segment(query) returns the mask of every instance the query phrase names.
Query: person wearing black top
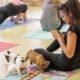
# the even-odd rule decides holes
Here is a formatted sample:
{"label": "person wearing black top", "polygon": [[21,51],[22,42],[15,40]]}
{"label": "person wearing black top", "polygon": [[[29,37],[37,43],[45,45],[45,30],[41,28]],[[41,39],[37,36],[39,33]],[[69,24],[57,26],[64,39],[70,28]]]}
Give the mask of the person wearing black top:
{"label": "person wearing black top", "polygon": [[0,7],[0,24],[4,22],[9,16],[13,16],[18,14],[22,12],[23,13],[25,13],[27,9],[28,8],[26,4],[16,5],[15,5],[11,3],[7,4],[6,6],[2,7]]}
{"label": "person wearing black top", "polygon": [[[55,30],[51,31],[52,34],[55,38],[56,39],[55,42],[51,43],[53,44],[51,45],[47,48],[47,50],[41,48],[37,49],[35,49],[33,50],[39,53],[39,54],[43,54],[43,56],[44,56],[46,60],[50,61],[50,64],[49,69],[53,69],[57,70],[66,71],[72,70],[80,68],[80,7],[79,9],[80,5],[78,1],[79,0],[67,0],[67,2],[63,4],[59,7],[60,14],[62,19],[65,23],[70,25],[70,26],[67,32],[63,35],[59,30]],[[54,51],[59,48],[60,48],[62,49],[61,55],[60,53],[58,54],[54,54],[53,50]]]}

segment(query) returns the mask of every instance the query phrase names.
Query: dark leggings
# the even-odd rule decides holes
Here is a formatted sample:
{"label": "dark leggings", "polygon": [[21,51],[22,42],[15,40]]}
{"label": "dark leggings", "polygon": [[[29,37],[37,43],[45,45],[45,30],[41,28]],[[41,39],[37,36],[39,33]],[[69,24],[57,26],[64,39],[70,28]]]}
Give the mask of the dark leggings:
{"label": "dark leggings", "polygon": [[72,65],[71,64],[68,58],[67,59],[63,52],[58,54],[52,53],[54,51],[60,47],[60,46],[57,40],[55,40],[48,46],[47,50],[41,49],[35,49],[34,51],[38,52],[38,53],[43,55],[44,56],[46,60],[50,61],[50,66],[47,68],[52,69],[64,71],[67,71],[79,68],[80,65],[79,64],[75,65],[76,64]]}
{"label": "dark leggings", "polygon": [[65,61],[64,57],[63,59],[63,54],[55,54],[43,49],[39,48],[40,49],[35,49],[34,51],[38,52],[38,53],[43,55],[46,60],[50,61],[50,65],[49,65],[48,69],[52,69],[64,71],[72,70],[68,64],[67,61]]}
{"label": "dark leggings", "polygon": [[47,48],[48,51],[51,52],[52,52],[58,49],[60,46],[57,40],[55,39]]}
{"label": "dark leggings", "polygon": [[16,5],[15,5],[11,3],[9,3],[9,4],[5,6],[0,8],[0,24],[4,22],[9,16],[13,16],[22,12],[25,13],[27,9],[27,5],[26,4]]}
{"label": "dark leggings", "polygon": [[[56,38],[47,48],[48,51],[51,52],[52,52],[58,49],[60,46]],[[62,32],[62,33],[65,37],[66,33],[66,32]]]}

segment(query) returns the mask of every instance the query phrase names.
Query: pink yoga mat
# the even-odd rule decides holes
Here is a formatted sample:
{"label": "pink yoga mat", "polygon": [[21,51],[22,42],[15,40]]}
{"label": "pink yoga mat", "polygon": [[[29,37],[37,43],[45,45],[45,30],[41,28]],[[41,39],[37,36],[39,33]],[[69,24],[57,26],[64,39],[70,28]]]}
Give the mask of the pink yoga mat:
{"label": "pink yoga mat", "polygon": [[0,52],[1,52],[14,47],[18,45],[19,44],[10,43],[4,42],[0,42]]}

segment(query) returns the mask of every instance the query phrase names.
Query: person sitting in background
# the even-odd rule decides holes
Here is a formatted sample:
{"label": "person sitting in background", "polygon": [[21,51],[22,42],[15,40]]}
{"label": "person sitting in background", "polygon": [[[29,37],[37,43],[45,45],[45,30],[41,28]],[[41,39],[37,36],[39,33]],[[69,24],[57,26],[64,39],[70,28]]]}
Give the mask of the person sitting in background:
{"label": "person sitting in background", "polygon": [[[53,44],[47,48],[47,50],[40,48],[42,49],[35,49],[33,50],[40,54],[42,54],[45,58],[46,60],[50,61],[50,64],[49,69],[52,69],[64,71],[68,71],[80,68],[80,5],[78,1],[79,0],[67,0],[67,2],[63,4],[61,4],[61,6],[59,8],[60,14],[62,19],[65,23],[70,25],[69,29],[68,30],[64,35],[58,30],[52,30],[51,32],[52,34],[55,38],[56,39],[54,43],[53,41]],[[61,55],[60,53],[58,54],[51,53],[57,49],[60,48],[62,49]]]}
{"label": "person sitting in background", "polygon": [[60,0],[44,0],[42,9],[43,11],[40,22],[41,24],[42,29],[45,31],[50,31],[50,29],[57,29],[59,27],[60,23],[60,22],[57,15],[58,13],[57,14],[58,10],[58,6],[62,3],[61,2]]}
{"label": "person sitting in background", "polygon": [[[15,21],[16,24],[19,24],[21,22],[18,20],[22,19],[26,21],[27,21],[27,12],[24,13],[20,12],[22,13],[17,14],[17,18],[15,20],[13,15],[12,17],[11,15],[10,19],[11,21]],[[23,1],[24,0],[9,0],[9,3],[11,3],[15,5],[18,5],[25,4]],[[26,4],[26,5],[27,5],[28,4]]]}

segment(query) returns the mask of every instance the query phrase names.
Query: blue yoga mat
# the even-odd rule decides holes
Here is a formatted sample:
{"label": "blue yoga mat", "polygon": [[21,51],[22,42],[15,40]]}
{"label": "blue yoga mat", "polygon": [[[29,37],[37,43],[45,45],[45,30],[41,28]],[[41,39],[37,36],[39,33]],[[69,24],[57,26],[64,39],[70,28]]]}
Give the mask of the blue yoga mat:
{"label": "blue yoga mat", "polygon": [[0,80],[20,80],[25,76],[27,75],[25,74],[21,76],[21,77],[17,75],[12,75],[8,77],[0,78]]}
{"label": "blue yoga mat", "polygon": [[22,20],[20,24],[15,24],[14,21],[12,22],[9,20],[5,21],[4,23],[0,24],[0,30],[1,30],[14,27],[23,25],[24,24],[33,23],[31,22],[39,21],[39,19],[29,19],[26,21]]}
{"label": "blue yoga mat", "polygon": [[24,35],[21,36],[25,38],[36,39],[40,39],[45,40],[52,39],[53,38],[52,34],[48,31],[39,30],[34,32],[24,34]]}

